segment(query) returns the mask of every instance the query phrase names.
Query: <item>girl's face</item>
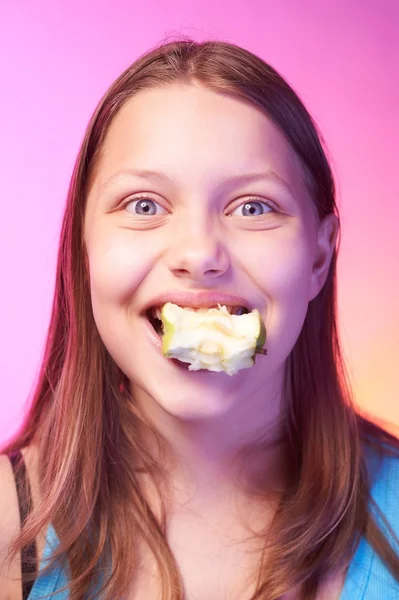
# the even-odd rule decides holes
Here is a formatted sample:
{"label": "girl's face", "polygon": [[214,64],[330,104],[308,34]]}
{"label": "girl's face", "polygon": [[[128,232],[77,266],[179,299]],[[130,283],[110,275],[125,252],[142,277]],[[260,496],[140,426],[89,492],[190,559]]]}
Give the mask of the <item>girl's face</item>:
{"label": "girl's face", "polygon": [[[172,85],[143,91],[127,102],[114,119],[106,137],[97,174],[89,194],[85,218],[85,235],[94,317],[101,337],[110,354],[130,380],[134,399],[149,411],[163,411],[182,419],[194,419],[236,413],[259,419],[259,405],[274,401],[267,408],[269,418],[278,412],[277,396],[282,387],[284,364],[300,333],[310,301],[319,293],[325,281],[337,233],[337,220],[332,214],[319,226],[298,160],[282,133],[260,110],[248,103],[195,86]],[[151,339],[142,312],[145,305],[161,293],[217,291],[240,296],[259,309],[267,329],[267,356],[257,355],[255,365],[232,376],[206,371],[192,372],[163,357]],[[234,180],[238,176],[257,174],[258,178],[246,182]]]}

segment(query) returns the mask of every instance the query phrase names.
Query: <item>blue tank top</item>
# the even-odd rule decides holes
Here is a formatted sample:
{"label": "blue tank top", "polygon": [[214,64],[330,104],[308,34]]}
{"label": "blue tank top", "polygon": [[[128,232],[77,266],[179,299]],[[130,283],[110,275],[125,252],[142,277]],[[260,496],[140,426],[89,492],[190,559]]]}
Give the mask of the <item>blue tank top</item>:
{"label": "blue tank top", "polygon": [[[359,544],[349,566],[343,589],[340,596],[339,600],[399,600],[399,585],[363,536]],[[397,537],[399,536],[399,459],[392,457],[385,457],[375,478],[372,473],[377,463],[370,458],[369,466],[372,484],[371,495],[389,522]],[[69,582],[63,569],[55,568],[44,577],[40,572],[47,562],[50,556],[52,548],[57,547],[58,539],[55,531],[51,524],[47,529],[46,543],[41,563],[39,567],[39,574],[29,594],[28,600],[39,600],[42,596],[59,591],[51,598],[58,600],[69,600],[68,590],[61,592],[59,590]],[[394,540],[381,518],[371,505],[372,512],[382,530],[399,556],[399,546]]]}

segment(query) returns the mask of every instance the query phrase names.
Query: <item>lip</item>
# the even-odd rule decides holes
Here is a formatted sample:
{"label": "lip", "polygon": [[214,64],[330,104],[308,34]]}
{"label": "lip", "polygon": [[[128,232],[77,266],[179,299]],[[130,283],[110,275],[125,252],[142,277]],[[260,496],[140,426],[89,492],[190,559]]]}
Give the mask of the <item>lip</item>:
{"label": "lip", "polygon": [[193,294],[193,293],[180,291],[160,295],[150,300],[142,309],[142,314],[144,314],[149,308],[157,306],[163,306],[165,303],[170,302],[183,307],[207,307],[214,306],[218,304],[229,306],[243,306],[252,311],[255,307],[251,301],[241,297],[229,294],[214,291],[212,292],[202,292]]}

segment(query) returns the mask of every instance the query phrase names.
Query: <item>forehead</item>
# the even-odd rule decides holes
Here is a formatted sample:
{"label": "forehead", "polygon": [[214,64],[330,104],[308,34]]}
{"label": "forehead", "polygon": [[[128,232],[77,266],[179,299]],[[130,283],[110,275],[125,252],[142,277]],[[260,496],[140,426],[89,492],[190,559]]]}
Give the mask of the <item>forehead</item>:
{"label": "forehead", "polygon": [[209,192],[220,178],[232,177],[240,173],[251,173],[257,171],[273,171],[289,185],[299,201],[303,202],[307,192],[300,163],[284,135],[262,110],[249,102],[196,85],[185,86],[174,84],[141,91],[127,101],[114,118],[106,135],[100,157],[93,189],[100,190],[105,181],[118,171],[131,168],[162,171],[175,181],[183,191]]}

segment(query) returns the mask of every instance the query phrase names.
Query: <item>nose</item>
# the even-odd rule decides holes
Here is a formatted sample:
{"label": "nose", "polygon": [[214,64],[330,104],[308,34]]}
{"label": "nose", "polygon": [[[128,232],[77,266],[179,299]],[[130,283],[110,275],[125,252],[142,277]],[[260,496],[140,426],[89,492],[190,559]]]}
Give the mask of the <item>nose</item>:
{"label": "nose", "polygon": [[229,254],[225,245],[219,237],[207,227],[200,227],[198,223],[196,227],[186,227],[184,232],[180,236],[177,231],[171,242],[170,249],[168,256],[168,266],[175,276],[182,278],[183,277],[199,280],[219,277],[225,273],[229,268],[230,264]]}

